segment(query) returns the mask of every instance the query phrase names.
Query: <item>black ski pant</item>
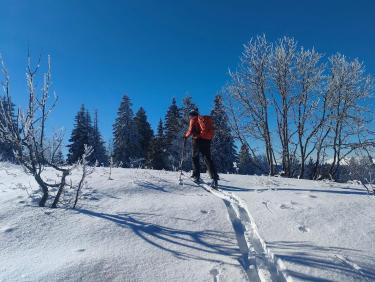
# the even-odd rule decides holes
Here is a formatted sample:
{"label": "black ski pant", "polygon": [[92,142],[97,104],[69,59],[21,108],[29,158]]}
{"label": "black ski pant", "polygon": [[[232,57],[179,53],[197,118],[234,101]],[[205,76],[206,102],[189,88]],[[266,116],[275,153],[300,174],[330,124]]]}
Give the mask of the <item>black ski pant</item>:
{"label": "black ski pant", "polygon": [[201,153],[203,157],[209,174],[212,179],[216,179],[217,181],[218,177],[217,172],[211,156],[211,140],[201,139],[194,139],[193,137],[192,144],[192,158],[193,172],[193,176],[199,178],[200,176],[200,162],[199,158]]}

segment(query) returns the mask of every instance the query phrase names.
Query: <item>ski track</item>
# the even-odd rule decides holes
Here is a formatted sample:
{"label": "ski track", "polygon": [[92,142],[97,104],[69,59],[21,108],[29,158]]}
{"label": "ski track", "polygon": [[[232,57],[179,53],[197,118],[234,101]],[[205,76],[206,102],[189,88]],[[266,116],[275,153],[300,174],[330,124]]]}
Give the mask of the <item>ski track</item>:
{"label": "ski track", "polygon": [[249,281],[258,281],[262,282],[277,281],[286,281],[290,282],[294,280],[287,275],[285,266],[282,260],[276,258],[273,254],[267,247],[265,242],[260,236],[255,222],[247,208],[246,203],[239,197],[233,193],[211,188],[207,183],[200,184],[205,190],[222,199],[226,205],[231,222],[237,237],[238,245],[243,257],[241,263],[248,276]]}
{"label": "ski track", "polygon": [[[348,260],[350,259],[341,255],[336,254],[335,257],[337,260],[341,262],[345,265],[349,266],[351,268],[365,279],[365,276],[363,275],[362,268],[358,265],[350,260]],[[367,279],[366,280],[367,282]]]}

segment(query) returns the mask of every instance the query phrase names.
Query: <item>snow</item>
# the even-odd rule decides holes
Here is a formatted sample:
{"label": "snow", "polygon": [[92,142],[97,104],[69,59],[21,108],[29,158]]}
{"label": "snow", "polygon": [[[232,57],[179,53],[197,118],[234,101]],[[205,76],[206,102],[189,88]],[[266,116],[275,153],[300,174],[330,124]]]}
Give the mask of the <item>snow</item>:
{"label": "snow", "polygon": [[363,187],[353,184],[341,184],[330,182],[314,181],[256,176],[251,177],[229,175],[225,177],[222,189],[227,192],[233,193],[243,200],[265,245],[267,251],[278,268],[287,280],[302,281],[375,281],[375,216],[374,212],[375,197],[367,195],[367,191]]}
{"label": "snow", "polygon": [[98,168],[89,180],[90,190],[86,190],[86,199],[79,202],[80,210],[38,208],[28,200],[26,192],[19,187],[35,186],[31,178],[27,176],[17,167],[8,167],[6,172],[1,170],[0,199],[0,281],[162,281],[213,281],[214,276],[219,276],[221,281],[244,281],[246,277],[239,260],[241,256],[233,229],[223,202],[214,196],[193,185],[178,186],[175,173],[129,169],[113,169],[112,174],[113,181],[109,181],[107,169]]}
{"label": "snow", "polygon": [[[108,180],[109,168],[96,168],[95,173],[89,176],[88,187],[83,191],[78,210],[39,208],[33,199],[36,183],[17,166],[1,163],[0,171],[0,281],[235,281],[375,281],[375,216],[374,211],[375,197],[370,195],[359,185],[257,176],[221,175],[221,191],[212,191],[208,186],[200,187],[184,177],[184,185],[178,185],[178,174],[173,172],[116,168],[112,170],[112,180]],[[53,179],[53,173],[47,177]]]}

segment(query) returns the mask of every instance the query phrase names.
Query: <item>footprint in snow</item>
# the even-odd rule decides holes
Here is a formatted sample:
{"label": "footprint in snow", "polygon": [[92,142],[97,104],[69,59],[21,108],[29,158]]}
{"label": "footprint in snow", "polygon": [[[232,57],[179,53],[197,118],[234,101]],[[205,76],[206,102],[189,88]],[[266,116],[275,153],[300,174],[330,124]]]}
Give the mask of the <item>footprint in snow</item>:
{"label": "footprint in snow", "polygon": [[310,198],[317,198],[317,196],[313,195],[309,195]]}
{"label": "footprint in snow", "polygon": [[213,213],[216,211],[212,210],[209,211],[205,210],[204,210],[199,211],[203,214],[208,214]]}
{"label": "footprint in snow", "polygon": [[84,248],[76,250],[76,252],[85,252],[86,250],[87,249],[82,249]]}
{"label": "footprint in snow", "polygon": [[214,282],[218,282],[219,281],[218,277],[220,273],[218,269],[214,268],[210,270],[210,274],[213,276],[213,280]]}
{"label": "footprint in snow", "polygon": [[4,231],[4,233],[10,233],[14,231],[15,231],[16,228],[14,227],[8,227],[10,228],[5,228]]}
{"label": "footprint in snow", "polygon": [[286,204],[281,204],[280,207],[282,209],[292,209],[294,208]]}
{"label": "footprint in snow", "polygon": [[299,231],[305,233],[310,231],[310,229],[303,225],[300,225],[298,228]]}

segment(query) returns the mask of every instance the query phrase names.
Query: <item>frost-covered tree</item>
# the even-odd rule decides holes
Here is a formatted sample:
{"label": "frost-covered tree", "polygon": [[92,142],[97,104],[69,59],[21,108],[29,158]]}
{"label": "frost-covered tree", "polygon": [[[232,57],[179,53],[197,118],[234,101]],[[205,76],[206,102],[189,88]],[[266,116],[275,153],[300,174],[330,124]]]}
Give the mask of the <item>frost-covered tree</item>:
{"label": "frost-covered tree", "polygon": [[271,132],[270,117],[271,102],[270,93],[271,83],[269,79],[270,75],[270,68],[272,56],[272,44],[267,41],[265,36],[259,36],[252,40],[244,46],[244,50],[241,56],[238,71],[230,73],[231,78],[231,82],[226,89],[227,110],[229,114],[229,121],[233,134],[240,142],[248,148],[253,158],[256,159],[257,155],[253,146],[248,142],[250,139],[261,141],[264,145],[266,155],[270,174],[274,175],[276,171],[276,165],[274,147],[274,143]]}
{"label": "frost-covered tree", "polygon": [[134,116],[132,108],[132,104],[130,98],[125,95],[122,99],[120,106],[118,110],[117,117],[113,126],[113,135],[114,151],[113,156],[115,163],[124,167],[131,167],[133,161],[139,158],[139,138],[137,128],[134,120]]}
{"label": "frost-covered tree", "polygon": [[357,155],[352,157],[347,161],[346,165],[342,165],[341,168],[345,173],[341,173],[339,181],[356,181],[361,184],[366,188],[368,193],[375,195],[375,164],[371,156],[363,156]]}
{"label": "frost-covered tree", "polygon": [[182,127],[181,114],[180,110],[177,105],[175,98],[172,98],[172,103],[168,109],[166,114],[165,121],[165,135],[166,147],[168,155],[168,168],[171,170],[175,170],[178,168],[179,164],[180,153],[182,145],[182,140],[181,129]]}
{"label": "frost-covered tree", "polygon": [[340,166],[343,161],[354,152],[363,150],[366,151],[375,147],[375,138],[371,129],[371,125],[374,120],[373,104],[370,99],[373,92],[373,76],[366,74],[364,65],[356,59],[351,61],[347,59],[344,55],[337,54],[330,57],[329,61],[330,71],[328,86],[328,105],[330,114],[329,121],[329,148],[331,149],[333,157],[329,172],[332,177],[338,179]]}
{"label": "frost-covered tree", "polygon": [[100,132],[98,122],[98,111],[95,111],[94,122],[90,139],[91,139],[89,144],[88,145],[92,147],[92,161],[95,163],[106,166],[108,163],[108,158],[105,146],[105,143]]}
{"label": "frost-covered tree", "polygon": [[[51,101],[50,96],[50,89],[52,84],[50,59],[48,56],[48,68],[43,77],[43,83],[39,94],[35,86],[40,63],[34,68],[31,63],[31,58],[28,58],[28,62],[26,70],[27,91],[26,106],[23,111],[20,107],[15,121],[8,111],[0,110],[1,121],[0,126],[0,141],[3,143],[8,143],[12,144],[14,155],[17,161],[24,169],[28,173],[33,176],[38,185],[41,196],[39,202],[39,206],[44,207],[50,198],[52,202],[51,207],[56,208],[66,186],[66,179],[71,173],[75,166],[62,166],[56,162],[56,155],[61,148],[63,138],[63,134],[56,134],[50,142],[46,135],[47,121],[50,114],[56,105],[57,97]],[[10,79],[4,64],[1,59],[1,65],[3,77],[3,83],[4,96],[7,101],[11,101],[10,90],[9,91]],[[55,175],[55,179],[51,179],[44,174],[47,166],[55,172],[49,175]],[[52,188],[58,191],[55,193],[51,193]],[[3,103],[0,102],[0,107],[4,108]],[[50,144],[55,144],[52,150]]]}
{"label": "frost-covered tree", "polygon": [[216,95],[214,102],[214,106],[211,112],[215,127],[215,135],[212,141],[212,156],[216,166],[218,172],[225,173],[234,171],[233,164],[236,159],[236,149],[233,137],[231,133],[231,129],[229,125],[228,117],[224,107],[223,100],[222,96]]}
{"label": "frost-covered tree", "polygon": [[74,127],[72,131],[71,136],[69,140],[70,144],[67,146],[69,149],[67,160],[68,164],[72,164],[80,160],[83,154],[85,149],[85,145],[88,145],[92,143],[92,137],[93,129],[91,119],[89,114],[84,105],[81,105],[80,111],[76,114]]}
{"label": "frost-covered tree", "polygon": [[147,158],[150,148],[153,137],[154,134],[150,124],[148,121],[147,116],[145,110],[141,107],[137,112],[134,118],[135,124],[138,132],[139,140],[139,152],[138,154],[140,158],[144,160],[144,164],[147,160]]}
{"label": "frost-covered tree", "polygon": [[64,155],[63,154],[61,148],[59,148],[56,153],[54,157],[53,158],[52,162],[57,164],[60,165],[64,165],[65,163]]}
{"label": "frost-covered tree", "polygon": [[160,119],[157,129],[157,133],[155,137],[153,139],[151,144],[149,153],[148,158],[148,163],[149,167],[155,169],[159,170],[168,168],[167,167],[167,159],[165,139],[163,123]]}
{"label": "frost-covered tree", "polygon": [[191,96],[188,96],[183,99],[183,104],[181,110],[180,108],[181,113],[181,117],[182,129],[184,130],[188,127],[189,123],[189,115],[190,111],[198,109],[196,105],[193,101]]}
{"label": "frost-covered tree", "polygon": [[[339,54],[332,56],[327,60],[314,49],[299,48],[294,38],[284,37],[274,43],[268,42],[264,36],[259,36],[245,45],[238,70],[230,73],[232,82],[225,88],[229,122],[234,136],[241,144],[245,144],[256,163],[262,163],[256,158],[263,155],[256,152],[257,148],[253,144],[263,143],[270,174],[274,174],[277,168],[281,168],[284,176],[291,177],[310,177],[315,178],[328,177],[340,180],[340,163],[359,151],[366,152],[375,148],[375,139],[371,124],[374,122],[371,95],[373,91],[373,77],[366,74],[363,64],[356,60],[350,60]],[[306,161],[310,159],[308,171],[306,173]],[[275,117],[275,122],[270,122],[270,117]],[[281,167],[275,162],[281,159]],[[330,169],[326,163],[330,159]]]}
{"label": "frost-covered tree", "polygon": [[238,156],[238,172],[239,174],[250,175],[254,173],[254,167],[252,163],[253,163],[250,152],[246,145],[242,145]]}
{"label": "frost-covered tree", "polygon": [[[7,116],[14,122],[14,126],[16,126],[16,117],[14,111],[14,105],[10,99],[10,97],[8,97],[8,99],[5,95],[4,97],[0,97],[0,123],[4,124],[6,121],[4,117]],[[13,162],[15,161],[15,157],[13,151],[13,147],[12,143],[6,142],[8,141],[2,142],[0,139],[0,161],[9,161]]]}
{"label": "frost-covered tree", "polygon": [[316,148],[317,135],[323,128],[327,120],[327,97],[325,92],[324,94],[323,83],[325,78],[323,73],[325,65],[321,63],[322,54],[318,53],[314,49],[308,50],[301,48],[296,55],[296,66],[295,70],[296,76],[296,92],[295,101],[292,106],[294,120],[297,133],[299,157],[300,166],[293,166],[299,169],[299,178],[305,177],[305,172],[306,162]]}
{"label": "frost-covered tree", "polygon": [[281,146],[281,155],[283,170],[283,174],[288,177],[292,177],[292,170],[291,157],[292,157],[290,145],[292,144],[292,140],[293,132],[290,127],[290,117],[291,111],[294,101],[294,94],[293,92],[296,78],[295,75],[295,66],[297,43],[293,38],[284,37],[279,39],[274,47],[271,59],[270,72],[276,91],[272,91],[273,104],[276,115],[277,125],[277,129]]}

